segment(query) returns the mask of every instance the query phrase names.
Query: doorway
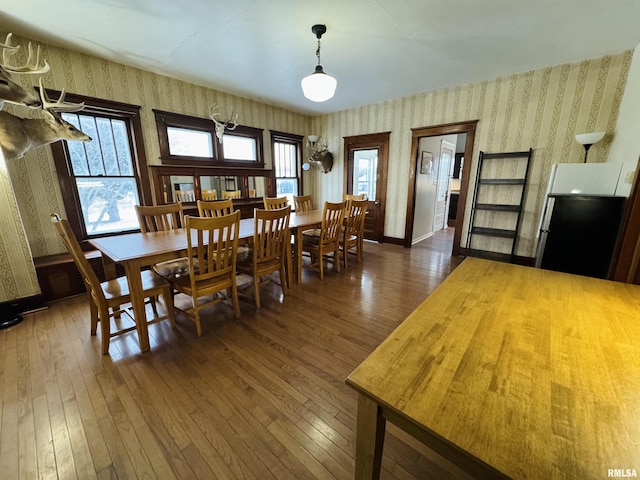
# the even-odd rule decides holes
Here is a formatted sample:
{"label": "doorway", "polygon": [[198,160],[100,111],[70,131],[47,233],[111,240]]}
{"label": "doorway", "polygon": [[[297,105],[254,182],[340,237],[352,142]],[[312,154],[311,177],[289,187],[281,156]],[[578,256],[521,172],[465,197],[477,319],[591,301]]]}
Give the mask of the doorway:
{"label": "doorway", "polygon": [[365,194],[368,202],[364,228],[364,235],[365,239],[382,242],[384,237],[384,229],[389,141],[390,132],[344,137],[345,173],[344,177],[345,181],[343,191],[348,194]]}
{"label": "doorway", "polygon": [[[412,142],[410,162],[406,220],[404,246],[410,249],[412,242],[416,209],[416,190],[417,175],[421,167],[419,157],[421,161],[419,150],[420,138],[466,133],[466,140],[464,150],[464,159],[473,159],[473,146],[475,138],[475,133],[478,120],[463,122],[412,129]],[[452,255],[459,255],[461,251],[460,245],[465,207],[471,167],[471,161],[464,161],[462,167],[459,198],[456,213],[456,220],[454,228]]]}

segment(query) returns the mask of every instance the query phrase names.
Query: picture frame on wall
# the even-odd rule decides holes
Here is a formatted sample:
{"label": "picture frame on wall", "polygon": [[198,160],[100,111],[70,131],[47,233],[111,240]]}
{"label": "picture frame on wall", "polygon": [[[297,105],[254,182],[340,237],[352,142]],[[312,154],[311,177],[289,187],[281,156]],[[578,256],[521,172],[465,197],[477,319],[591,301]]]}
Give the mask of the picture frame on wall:
{"label": "picture frame on wall", "polygon": [[422,150],[421,155],[420,174],[431,174],[433,171],[433,152],[423,151]]}

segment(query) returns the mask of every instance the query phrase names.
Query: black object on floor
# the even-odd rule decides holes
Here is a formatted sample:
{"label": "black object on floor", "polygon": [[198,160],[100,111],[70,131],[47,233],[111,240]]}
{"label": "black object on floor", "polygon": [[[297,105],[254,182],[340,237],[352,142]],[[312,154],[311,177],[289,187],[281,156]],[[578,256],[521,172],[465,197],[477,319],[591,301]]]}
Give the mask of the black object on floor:
{"label": "black object on floor", "polygon": [[19,313],[17,305],[13,304],[11,304],[0,307],[0,329],[5,329],[18,324],[23,321],[23,317]]}

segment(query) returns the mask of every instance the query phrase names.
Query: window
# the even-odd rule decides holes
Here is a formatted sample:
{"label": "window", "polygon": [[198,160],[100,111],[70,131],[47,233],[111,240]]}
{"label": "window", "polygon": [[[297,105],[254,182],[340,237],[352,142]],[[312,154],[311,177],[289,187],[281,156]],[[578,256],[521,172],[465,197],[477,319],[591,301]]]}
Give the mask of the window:
{"label": "window", "polygon": [[92,137],[92,142],[59,141],[51,145],[61,187],[67,216],[76,236],[80,239],[134,231],[139,228],[134,205],[150,203],[151,197],[139,117],[139,107],[74,95],[67,95],[66,100],[74,102],[85,102],[85,108],[77,113],[61,113],[64,119]]}
{"label": "window", "polygon": [[301,194],[302,190],[300,169],[301,163],[302,141],[303,137],[301,136],[272,131],[273,165],[276,181],[276,196],[286,196],[289,200],[290,205],[294,206],[293,197]]}
{"label": "window", "polygon": [[354,150],[354,163],[353,188],[352,190],[354,194],[364,194],[367,199],[371,201],[376,201],[376,176],[378,165],[378,148],[373,149]]}
{"label": "window", "polygon": [[162,164],[173,165],[186,165],[201,164],[227,166],[237,166],[259,168],[264,167],[263,152],[262,129],[238,125],[232,130],[225,130],[222,143],[216,136],[214,121],[208,119],[154,110],[159,141]]}
{"label": "window", "polygon": [[169,151],[170,155],[180,156],[213,157],[213,146],[212,135],[207,132],[203,132],[173,127],[167,127]]}
{"label": "window", "polygon": [[238,135],[223,134],[223,150],[226,158],[243,161],[257,161],[257,154],[256,141],[254,138],[237,136]]}

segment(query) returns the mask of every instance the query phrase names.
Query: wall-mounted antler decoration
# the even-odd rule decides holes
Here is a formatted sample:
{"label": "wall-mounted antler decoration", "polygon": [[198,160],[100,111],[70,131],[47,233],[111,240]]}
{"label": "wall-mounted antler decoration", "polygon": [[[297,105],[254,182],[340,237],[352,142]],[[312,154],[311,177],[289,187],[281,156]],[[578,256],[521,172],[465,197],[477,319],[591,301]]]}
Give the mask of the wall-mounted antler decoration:
{"label": "wall-mounted antler decoration", "polygon": [[4,111],[0,111],[0,146],[6,159],[16,159],[21,157],[29,150],[38,146],[48,144],[60,139],[82,141],[92,141],[90,137],[62,118],[58,112],[72,112],[80,110],[85,107],[83,103],[79,104],[64,102],[65,91],[63,90],[58,100],[54,102],[50,100],[40,78],[41,111],[44,117],[43,119],[37,119],[21,118]]}
{"label": "wall-mounted antler decoration", "polygon": [[9,32],[4,43],[0,43],[0,48],[2,51],[2,60],[0,63],[0,110],[2,107],[2,103],[5,102],[32,107],[40,106],[40,99],[33,93],[29,92],[15,82],[9,77],[9,73],[22,74],[40,74],[48,72],[50,67],[46,60],[41,61],[40,52],[40,46],[37,47],[35,56],[31,42],[28,43],[28,58],[24,65],[11,65],[11,57],[19,51],[20,45],[12,45],[12,34]]}
{"label": "wall-mounted antler decoration", "polygon": [[325,140],[321,137],[310,135],[307,141],[307,146],[311,151],[311,155],[308,161],[320,166],[325,174],[326,173],[330,172],[333,166],[333,157],[332,153],[328,151],[328,147]]}
{"label": "wall-mounted antler decoration", "polygon": [[218,111],[218,105],[214,104],[210,110],[210,117],[215,124],[216,135],[219,141],[222,142],[225,129],[228,130],[234,130],[237,126],[238,113],[232,115],[232,119],[225,121],[220,121],[216,119],[220,114]]}
{"label": "wall-mounted antler decoration", "polygon": [[0,147],[6,159],[14,159],[22,157],[27,151],[38,146],[48,144],[60,139],[82,141],[91,141],[90,137],[62,118],[59,112],[74,112],[82,109],[85,105],[64,102],[65,91],[63,90],[58,100],[53,103],[49,98],[40,78],[39,82],[40,88],[39,97],[29,92],[9,78],[9,73],[22,74],[40,74],[48,72],[50,67],[47,61],[41,58],[41,50],[39,45],[35,52],[30,41],[28,45],[28,57],[24,65],[12,65],[10,60],[12,56],[16,54],[20,46],[12,44],[12,34],[9,32],[4,43],[0,43],[0,48],[2,52],[2,60],[0,64],[0,109],[4,101],[15,104],[30,107],[41,107],[42,119],[21,118],[4,111],[0,111]]}

